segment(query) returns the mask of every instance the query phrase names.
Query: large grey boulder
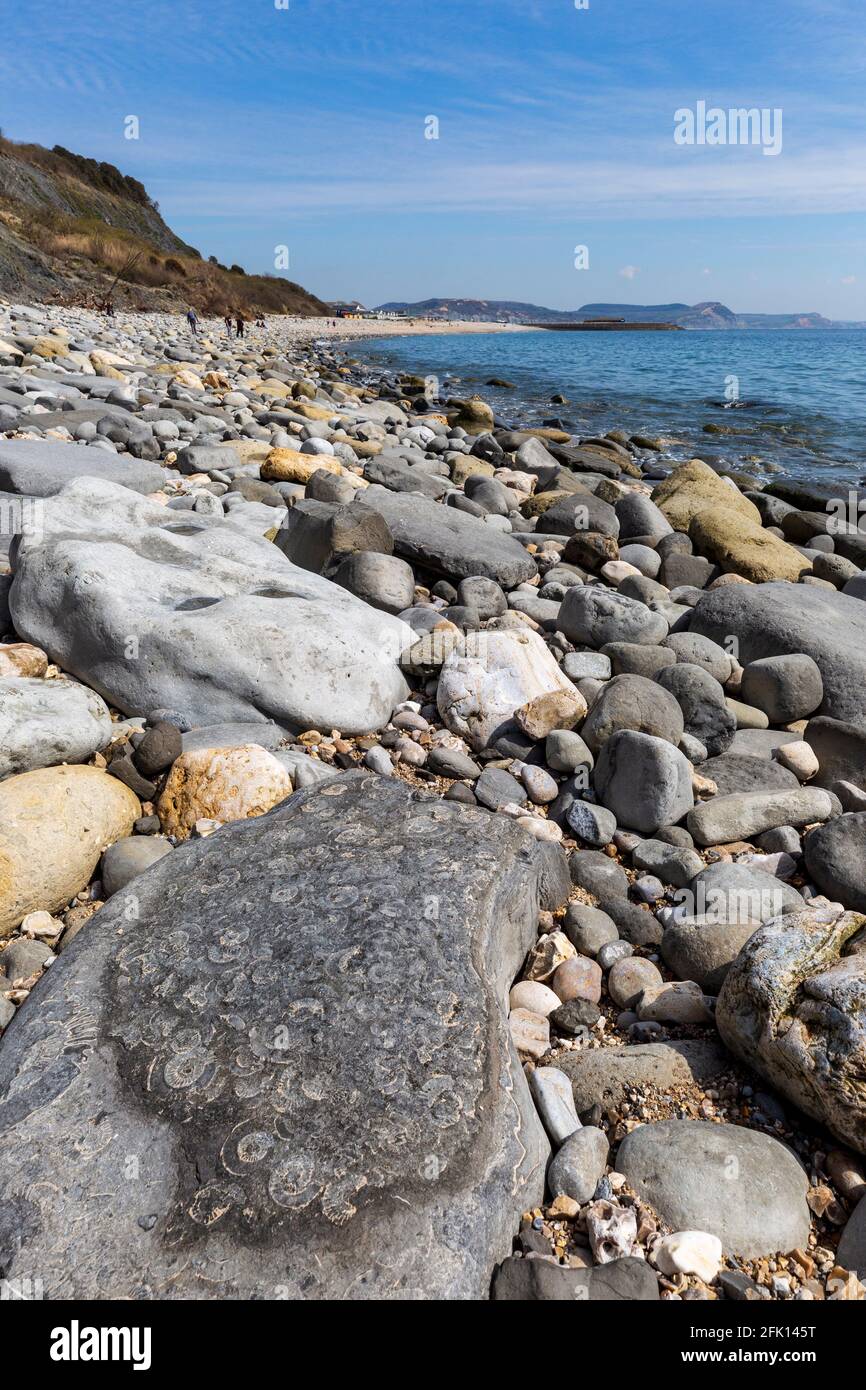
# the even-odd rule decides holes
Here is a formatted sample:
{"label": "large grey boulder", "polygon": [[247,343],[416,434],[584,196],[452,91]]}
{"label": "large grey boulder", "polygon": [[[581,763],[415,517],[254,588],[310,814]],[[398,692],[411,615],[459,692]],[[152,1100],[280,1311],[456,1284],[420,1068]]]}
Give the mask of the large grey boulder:
{"label": "large grey boulder", "polygon": [[506,590],[536,576],[536,566],[533,559],[519,542],[464,512],[413,493],[397,493],[375,484],[364,490],[364,503],[382,515],[393,536],[396,553],[409,561],[449,577],[460,579],[478,575],[494,580]]}
{"label": "large grey boulder", "polygon": [[741,698],[747,703],[765,712],[772,724],[786,724],[808,717],[818,709],[823,700],[823,685],[820,669],[811,657],[802,653],[796,653],[755,660],[746,665],[742,675]]}
{"label": "large grey boulder", "polygon": [[674,824],[691,811],[694,804],[690,766],[684,755],[668,741],[646,734],[621,729],[603,745],[594,773],[594,788],[601,803],[615,815],[618,823],[645,834],[654,834],[660,827]]}
{"label": "large grey boulder", "polygon": [[768,923],[752,936],[730,968],[717,1002],[717,1026],[726,1045],[801,1109],[826,1126],[845,1143],[866,1153],[866,954],[846,951],[849,942],[866,927],[866,916],[829,908],[780,917]]}
{"label": "large grey boulder", "polygon": [[722,645],[729,636],[736,636],[739,643],[738,659],[744,665],[762,658],[803,652],[812,658],[820,670],[824,695],[820,713],[854,723],[862,723],[866,717],[866,605],[862,600],[815,586],[774,582],[755,585],[733,584],[716,589],[700,599],[693,613],[690,630],[705,635]]}
{"label": "large grey boulder", "polygon": [[122,485],[138,493],[150,493],[161,489],[165,482],[165,471],[158,464],[110,452],[100,447],[49,441],[0,439],[0,490],[37,497],[47,497],[57,494],[71,481],[82,478],[98,478]]}
{"label": "large grey boulder", "polygon": [[803,737],[812,748],[819,762],[819,770],[814,779],[815,784],[828,788],[837,780],[848,781],[861,788],[866,787],[866,730],[862,727],[825,716],[819,716],[809,720]]}
{"label": "large grey boulder", "polygon": [[684,731],[700,741],[711,757],[721,755],[731,746],[736,730],[736,718],[726,706],[723,687],[707,670],[698,665],[683,662],[661,670],[656,678],[657,684],[678,702],[684,722]]}
{"label": "large grey boulder", "polygon": [[294,796],[264,816],[179,847],[111,900],[59,957],[7,1031],[0,1054],[0,1234],[0,1257],[7,1279],[38,1269],[47,1298],[486,1299],[494,1266],[509,1254],[521,1212],[540,1203],[549,1148],[507,1031],[507,991],[536,935],[538,909],[561,906],[569,890],[560,848],[538,843],[508,819],[419,794],[395,780],[355,772]]}
{"label": "large grey boulder", "polygon": [[815,829],[804,839],[804,850],[806,866],[813,881],[831,900],[841,902],[845,907],[859,911],[866,911],[866,812],[853,812],[839,817]]}
{"label": "large grey boulder", "polygon": [[687,1120],[672,1120],[642,1125],[628,1134],[618,1150],[617,1167],[642,1199],[650,1204],[673,1230],[700,1230],[718,1236],[725,1253],[747,1259],[804,1247],[810,1232],[810,1212],[805,1199],[809,1184],[807,1174],[792,1152],[772,1137],[739,1126]]}
{"label": "large grey boulder", "polygon": [[270,541],[241,531],[228,519],[178,515],[113,484],[85,479],[44,503],[44,531],[20,539],[10,602],[17,633],[47,650],[54,661],[86,682],[128,715],[165,707],[179,711],[190,725],[271,720],[290,728],[322,728],[357,734],[381,727],[408,689],[398,667],[399,654],[413,642],[411,629],[395,617],[373,609],[337,585],[293,566]]}
{"label": "large grey boulder", "polygon": [[109,711],[98,694],[72,681],[9,677],[0,679],[0,778],[58,764],[83,762],[109,742],[112,726]]}
{"label": "large grey boulder", "polygon": [[683,734],[683,715],[677,700],[654,682],[640,675],[624,674],[616,676],[604,685],[582,727],[581,735],[593,753],[597,753],[614,733],[621,729],[629,729],[662,738],[676,746]]}
{"label": "large grey boulder", "polygon": [[574,586],[567,591],[560,608],[558,627],[575,644],[599,649],[609,643],[618,642],[657,645],[668,633],[668,623],[662,614],[653,612],[641,602],[600,586]]}

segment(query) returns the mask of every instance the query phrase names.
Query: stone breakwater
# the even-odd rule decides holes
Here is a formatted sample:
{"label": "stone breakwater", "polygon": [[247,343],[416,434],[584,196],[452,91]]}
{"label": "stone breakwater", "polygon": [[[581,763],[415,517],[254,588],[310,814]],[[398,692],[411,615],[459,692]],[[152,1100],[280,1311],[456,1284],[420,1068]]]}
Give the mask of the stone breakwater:
{"label": "stone breakwater", "polygon": [[247,341],[161,315],[118,316],[0,304],[0,1278],[38,1277],[48,1298],[863,1299],[866,1285],[866,540],[817,489],[724,476],[697,459],[669,470],[644,436],[585,438],[498,418],[478,396],[436,397],[424,379],[378,371],[276,319]]}

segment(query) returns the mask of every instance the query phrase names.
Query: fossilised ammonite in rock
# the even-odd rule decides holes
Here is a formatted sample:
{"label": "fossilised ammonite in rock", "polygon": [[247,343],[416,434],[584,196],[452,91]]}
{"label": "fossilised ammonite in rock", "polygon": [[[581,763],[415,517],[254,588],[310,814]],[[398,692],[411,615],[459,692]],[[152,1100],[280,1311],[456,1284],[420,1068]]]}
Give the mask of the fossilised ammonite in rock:
{"label": "fossilised ammonite in rock", "polygon": [[866,916],[822,908],[788,915],[768,922],[749,939],[730,968],[717,1002],[716,1021],[725,1044],[810,1116],[826,1125],[840,1140],[866,1153],[866,952],[849,947],[852,939],[866,927]]}
{"label": "fossilised ammonite in rock", "polygon": [[536,935],[538,908],[564,902],[570,884],[562,850],[535,841],[507,819],[414,792],[405,784],[358,772],[298,794],[265,815],[177,849],[111,899],[51,968],[13,1021],[0,1049],[0,1274],[39,1274],[47,1297],[370,1298],[485,1297],[494,1265],[508,1254],[520,1212],[541,1200],[548,1147],[507,1035],[507,991]]}

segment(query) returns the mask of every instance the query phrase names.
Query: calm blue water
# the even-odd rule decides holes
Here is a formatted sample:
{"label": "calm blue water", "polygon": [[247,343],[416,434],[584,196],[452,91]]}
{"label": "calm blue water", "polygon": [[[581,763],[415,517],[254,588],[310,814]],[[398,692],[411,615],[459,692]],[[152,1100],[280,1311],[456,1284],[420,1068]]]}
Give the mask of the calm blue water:
{"label": "calm blue water", "polygon": [[[481,393],[508,422],[532,423],[559,418],[569,430],[585,436],[616,428],[671,440],[664,454],[674,460],[699,455],[762,477],[780,471],[795,477],[858,479],[866,473],[866,331],[734,331],[718,332],[646,333],[533,332],[369,339],[351,344],[350,352],[383,367],[439,377],[444,394]],[[493,376],[509,380],[516,390],[489,388],[485,383]],[[740,397],[736,408],[724,408],[734,391],[734,376]],[[549,404],[554,392],[567,396],[568,406]],[[704,424],[722,425],[724,434],[704,433]]]}

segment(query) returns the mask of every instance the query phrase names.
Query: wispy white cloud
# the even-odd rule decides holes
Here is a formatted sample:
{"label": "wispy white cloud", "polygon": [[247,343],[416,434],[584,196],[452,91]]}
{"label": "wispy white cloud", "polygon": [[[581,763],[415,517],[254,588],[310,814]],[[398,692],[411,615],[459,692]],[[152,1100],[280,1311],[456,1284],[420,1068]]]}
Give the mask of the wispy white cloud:
{"label": "wispy white cloud", "polygon": [[343,210],[392,212],[529,211],[544,206],[546,218],[594,220],[612,218],[655,219],[682,216],[731,217],[866,211],[866,141],[830,163],[819,151],[799,156],[784,153],[769,167],[758,149],[717,149],[684,147],[665,159],[542,162],[482,161],[467,163],[447,159],[424,166],[419,157],[410,168],[344,169],[303,174],[297,168],[254,179],[156,181],[158,197],[179,216],[218,217],[235,215],[241,207],[260,218]]}

